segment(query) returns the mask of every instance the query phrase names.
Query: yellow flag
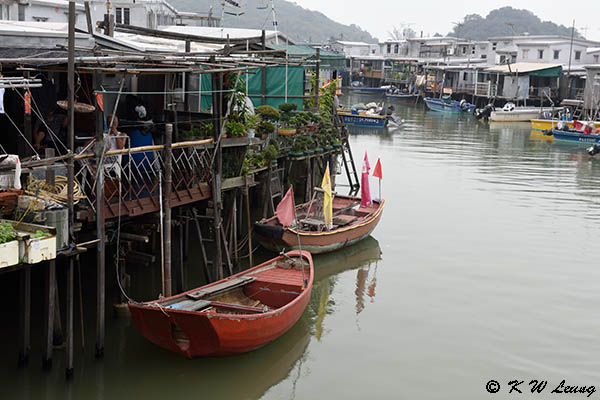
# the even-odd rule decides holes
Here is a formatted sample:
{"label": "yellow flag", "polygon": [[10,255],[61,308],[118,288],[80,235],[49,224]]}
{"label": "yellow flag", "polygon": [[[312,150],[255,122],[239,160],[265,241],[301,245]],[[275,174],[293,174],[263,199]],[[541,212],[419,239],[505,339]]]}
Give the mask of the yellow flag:
{"label": "yellow flag", "polygon": [[324,217],[324,221],[329,227],[332,222],[332,191],[330,177],[329,168],[329,164],[328,162],[326,169],[322,182],[322,186],[321,186],[324,191],[324,199],[323,203]]}

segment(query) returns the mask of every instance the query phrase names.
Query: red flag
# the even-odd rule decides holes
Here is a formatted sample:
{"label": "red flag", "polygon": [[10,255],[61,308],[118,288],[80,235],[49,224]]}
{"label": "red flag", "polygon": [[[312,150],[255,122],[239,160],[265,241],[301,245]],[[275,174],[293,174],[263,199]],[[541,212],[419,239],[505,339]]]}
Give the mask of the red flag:
{"label": "red flag", "polygon": [[291,185],[290,187],[281,201],[278,205],[276,210],[276,214],[278,219],[282,226],[287,227],[291,225],[295,218],[295,208],[293,192],[293,188]]}
{"label": "red flag", "polygon": [[382,170],[381,165],[379,157],[373,173],[373,176],[378,178],[381,179],[382,179]]}
{"label": "red flag", "polygon": [[361,183],[361,207],[367,207],[371,202],[371,197],[369,183],[369,173],[370,167],[366,151],[365,154],[362,172]]}

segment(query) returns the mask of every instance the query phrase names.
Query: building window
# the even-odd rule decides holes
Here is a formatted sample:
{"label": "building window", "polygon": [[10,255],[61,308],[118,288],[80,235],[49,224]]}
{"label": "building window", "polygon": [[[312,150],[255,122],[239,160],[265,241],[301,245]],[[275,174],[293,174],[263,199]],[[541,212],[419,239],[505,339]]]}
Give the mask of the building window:
{"label": "building window", "polygon": [[594,58],[594,63],[598,63],[599,61],[599,57],[600,57],[599,55],[595,55],[593,56]]}
{"label": "building window", "polygon": [[389,42],[387,45],[387,53],[390,54],[391,52],[391,45]]}
{"label": "building window", "polygon": [[517,59],[517,57],[514,53],[512,56],[511,54],[511,61],[512,63],[516,63]]}
{"label": "building window", "polygon": [[528,57],[529,49],[523,49],[522,52],[522,57],[525,61]]}
{"label": "building window", "polygon": [[575,60],[580,60],[581,58],[581,51],[576,51],[575,54]]}
{"label": "building window", "polygon": [[543,59],[544,57],[544,50],[538,50],[538,59]]}
{"label": "building window", "polygon": [[467,81],[468,74],[467,72],[463,72],[463,81]]}
{"label": "building window", "polygon": [[560,55],[560,50],[554,50],[553,55],[554,60],[558,60]]}
{"label": "building window", "polygon": [[465,55],[466,53],[467,49],[464,45],[462,48],[462,54]]}
{"label": "building window", "polygon": [[115,17],[115,22],[119,24],[124,24],[129,25],[130,23],[130,9],[128,8],[122,8],[118,7],[116,8]]}
{"label": "building window", "polygon": [[492,50],[495,51],[497,47],[497,42],[493,42],[492,45]]}
{"label": "building window", "polygon": [[475,55],[476,51],[476,50],[475,46],[472,46],[471,49],[471,54],[474,55]]}
{"label": "building window", "polygon": [[487,55],[485,54],[481,54],[481,59],[487,59]]}
{"label": "building window", "polygon": [[2,4],[1,7],[1,12],[0,19],[5,20],[10,20],[9,5],[7,4]]}
{"label": "building window", "polygon": [[394,53],[397,54],[399,53],[399,44],[395,44],[394,47]]}

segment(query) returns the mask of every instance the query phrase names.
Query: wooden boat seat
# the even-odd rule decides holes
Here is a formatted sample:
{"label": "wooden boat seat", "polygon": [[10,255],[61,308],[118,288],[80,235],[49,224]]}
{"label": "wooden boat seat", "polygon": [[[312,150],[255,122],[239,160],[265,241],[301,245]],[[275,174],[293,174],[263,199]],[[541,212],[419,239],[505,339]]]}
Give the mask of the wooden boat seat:
{"label": "wooden boat seat", "polygon": [[358,217],[353,215],[341,214],[336,216],[333,219],[333,223],[336,225],[340,226],[344,226],[350,224],[356,220],[358,219]]}
{"label": "wooden boat seat", "polygon": [[[303,275],[301,270],[291,269],[274,268],[268,270],[262,271],[254,275],[257,280],[255,284],[263,283],[295,286],[302,287],[303,285]],[[304,275],[307,278],[310,270],[306,269]]]}
{"label": "wooden boat seat", "polygon": [[222,292],[228,290],[243,286],[255,280],[257,278],[246,276],[244,277],[237,277],[221,283],[186,294],[187,297],[194,300],[198,300],[209,295],[214,295]]}

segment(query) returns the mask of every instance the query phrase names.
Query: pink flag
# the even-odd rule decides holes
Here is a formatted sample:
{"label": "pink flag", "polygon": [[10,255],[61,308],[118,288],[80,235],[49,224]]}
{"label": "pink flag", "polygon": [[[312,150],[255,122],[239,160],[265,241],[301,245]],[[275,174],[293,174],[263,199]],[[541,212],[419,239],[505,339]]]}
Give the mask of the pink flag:
{"label": "pink flag", "polygon": [[278,205],[276,210],[276,214],[278,219],[282,226],[287,227],[291,225],[295,218],[295,208],[293,192],[293,188],[291,185],[290,187],[281,201]]}
{"label": "pink flag", "polygon": [[369,173],[370,167],[366,151],[365,154],[362,172],[361,183],[361,207],[366,207],[371,204],[371,197],[369,183]]}

